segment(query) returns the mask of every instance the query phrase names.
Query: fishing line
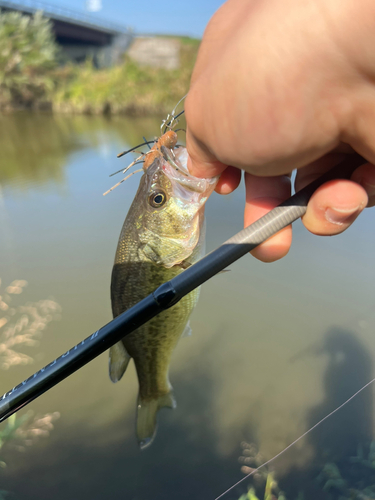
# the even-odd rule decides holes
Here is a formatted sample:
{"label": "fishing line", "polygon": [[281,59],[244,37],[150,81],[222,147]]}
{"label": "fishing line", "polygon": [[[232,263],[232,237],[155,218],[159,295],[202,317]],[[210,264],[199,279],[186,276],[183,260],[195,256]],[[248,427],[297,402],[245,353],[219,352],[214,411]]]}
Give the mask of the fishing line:
{"label": "fishing line", "polygon": [[[162,121],[160,128],[161,134],[165,134],[168,128],[172,128],[173,126],[173,122],[177,120],[185,111],[184,109],[179,113],[175,116],[175,112],[180,103],[186,98],[188,94],[187,94],[181,98],[176,105],[170,114],[169,113],[166,119]],[[164,130],[163,132],[163,128],[164,126]]]}
{"label": "fishing line", "polygon": [[[160,126],[162,132],[163,125],[165,127],[163,133],[164,134],[166,133],[168,128],[172,128],[173,122],[178,120],[178,119],[185,111],[184,109],[179,113],[175,116],[174,114],[176,110],[179,105],[187,96],[187,94],[179,100],[175,107],[165,120],[162,121],[161,128]],[[144,142],[127,150],[117,154],[117,158],[120,158],[130,152],[134,151],[138,148],[147,145],[150,151],[151,149],[150,144],[154,144],[156,142],[155,140],[149,141],[143,136]],[[124,171],[121,169],[109,175],[112,176]],[[187,131],[184,129],[177,129],[176,132],[181,130],[185,132]]]}
{"label": "fishing line", "polygon": [[167,129],[170,128],[171,128],[171,124],[176,120],[183,114],[185,113],[185,110],[183,110],[175,116],[172,117],[172,118],[165,126],[163,133],[166,133]]}
{"label": "fishing line", "polygon": [[301,217],[306,213],[308,201],[318,187],[332,179],[349,179],[356,168],[366,162],[363,157],[353,153],[328,172],[311,183],[249,226],[242,230],[203,258],[170,280],[160,285],[155,291],[121,314],[28,378],[11,389],[0,398],[0,422],[1,422],[75,372],[161,312],[173,306],[194,289],[201,285],[272,236]]}
{"label": "fishing line", "polygon": [[233,489],[258,471],[262,468],[269,464],[279,457],[292,447],[303,438],[317,427],[326,420],[341,409],[353,399],[360,393],[375,381],[375,378],[374,378],[363,386],[345,401],[324,417],[291,443],[281,451],[273,457],[261,465],[229,488],[220,495],[214,499],[218,500],[223,497]]}

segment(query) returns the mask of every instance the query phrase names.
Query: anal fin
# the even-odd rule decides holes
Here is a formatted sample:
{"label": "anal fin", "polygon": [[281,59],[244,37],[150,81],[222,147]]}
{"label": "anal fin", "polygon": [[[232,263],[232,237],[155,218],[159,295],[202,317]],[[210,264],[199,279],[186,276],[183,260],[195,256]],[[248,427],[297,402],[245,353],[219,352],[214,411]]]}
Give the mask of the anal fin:
{"label": "anal fin", "polygon": [[121,379],[126,369],[131,358],[127,352],[121,340],[109,349],[109,374],[111,381],[115,383]]}

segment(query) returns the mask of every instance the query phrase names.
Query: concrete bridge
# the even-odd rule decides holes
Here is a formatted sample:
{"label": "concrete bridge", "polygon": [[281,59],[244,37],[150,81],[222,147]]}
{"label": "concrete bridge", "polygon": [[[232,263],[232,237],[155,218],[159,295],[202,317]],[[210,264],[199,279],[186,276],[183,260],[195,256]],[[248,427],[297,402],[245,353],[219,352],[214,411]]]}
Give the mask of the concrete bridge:
{"label": "concrete bridge", "polygon": [[95,64],[100,67],[109,66],[117,62],[122,54],[126,51],[133,39],[133,34],[131,28],[100,20],[93,15],[88,15],[69,9],[50,4],[37,0],[0,0],[0,9],[4,11],[18,11],[28,15],[33,14],[37,11],[43,11],[43,15],[51,20],[56,40],[61,47],[66,58],[80,63],[88,57],[92,57]]}

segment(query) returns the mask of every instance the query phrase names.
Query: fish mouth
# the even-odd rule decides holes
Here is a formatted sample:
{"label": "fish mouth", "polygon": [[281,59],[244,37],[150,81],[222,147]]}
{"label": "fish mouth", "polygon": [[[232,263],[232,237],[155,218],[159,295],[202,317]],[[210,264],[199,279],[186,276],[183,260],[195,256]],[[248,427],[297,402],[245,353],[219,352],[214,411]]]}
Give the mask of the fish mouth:
{"label": "fish mouth", "polygon": [[188,170],[187,166],[188,154],[185,147],[176,147],[173,151],[163,146],[161,148],[164,159],[163,166],[163,170],[170,179],[176,181],[181,186],[196,193],[207,194],[207,198],[211,194],[219,178],[219,175],[211,178],[199,178],[192,175]]}
{"label": "fish mouth", "polygon": [[188,155],[187,150],[185,147],[176,147],[173,152],[173,155],[178,166],[182,172],[184,174],[188,176],[193,177],[189,172],[187,166]]}

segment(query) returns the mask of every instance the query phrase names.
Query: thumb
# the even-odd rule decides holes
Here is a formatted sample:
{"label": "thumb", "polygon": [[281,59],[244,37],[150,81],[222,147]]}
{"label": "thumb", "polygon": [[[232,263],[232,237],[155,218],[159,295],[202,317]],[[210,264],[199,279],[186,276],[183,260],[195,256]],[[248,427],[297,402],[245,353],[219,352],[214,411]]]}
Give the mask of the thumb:
{"label": "thumb", "polygon": [[215,158],[215,157],[201,141],[195,138],[195,137],[187,127],[186,140],[186,146],[188,154],[188,159],[187,163],[188,171],[194,176],[204,178],[210,178],[221,174],[227,167],[227,166]]}

